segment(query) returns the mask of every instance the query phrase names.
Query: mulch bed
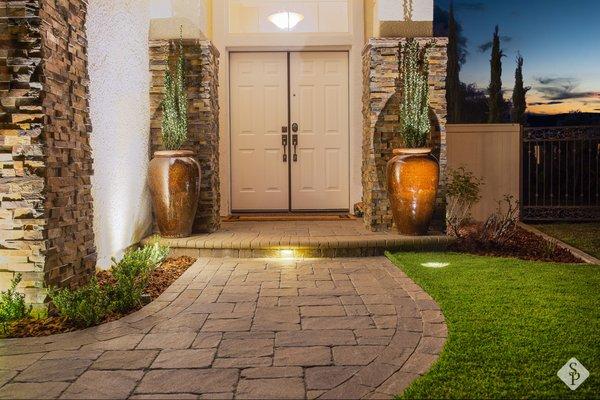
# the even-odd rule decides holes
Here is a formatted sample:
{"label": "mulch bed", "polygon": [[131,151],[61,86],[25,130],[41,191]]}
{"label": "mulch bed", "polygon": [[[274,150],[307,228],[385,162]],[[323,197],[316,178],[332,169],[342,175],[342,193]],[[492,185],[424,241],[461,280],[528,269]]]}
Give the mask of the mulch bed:
{"label": "mulch bed", "polygon": [[[8,338],[39,337],[74,331],[80,329],[70,324],[68,320],[64,317],[54,316],[49,316],[44,318],[28,318],[13,322],[9,327],[4,337]],[[191,266],[196,260],[193,258],[185,256],[167,259],[158,267],[153,271],[149,279],[149,283],[145,293],[153,300],[157,298]],[[98,271],[97,278],[100,285],[105,285],[113,283],[114,279],[109,271]],[[106,317],[102,323],[113,321],[123,317],[127,314],[112,314]],[[130,311],[128,314],[134,312],[140,308],[137,308]]]}
{"label": "mulch bed", "polygon": [[518,226],[515,228],[515,232],[504,243],[499,243],[488,240],[481,240],[480,235],[481,226],[473,224],[461,229],[461,237],[451,246],[450,250],[458,252],[462,252],[488,256],[507,257],[512,257],[527,260],[566,263],[582,263],[582,261],[574,256],[567,250],[549,242],[543,238]]}

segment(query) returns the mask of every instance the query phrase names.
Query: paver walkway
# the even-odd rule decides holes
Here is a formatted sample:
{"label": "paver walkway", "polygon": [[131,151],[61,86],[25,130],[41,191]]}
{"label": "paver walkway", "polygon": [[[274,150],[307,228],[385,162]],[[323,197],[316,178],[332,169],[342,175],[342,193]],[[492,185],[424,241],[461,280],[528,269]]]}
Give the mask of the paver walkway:
{"label": "paver walkway", "polygon": [[216,259],[200,259],[157,300],[139,311],[120,320],[82,331],[42,338],[0,340],[0,398],[300,398],[390,398],[401,391],[436,360],[445,340],[447,331],[441,312],[433,300],[384,257],[371,258],[302,260]]}

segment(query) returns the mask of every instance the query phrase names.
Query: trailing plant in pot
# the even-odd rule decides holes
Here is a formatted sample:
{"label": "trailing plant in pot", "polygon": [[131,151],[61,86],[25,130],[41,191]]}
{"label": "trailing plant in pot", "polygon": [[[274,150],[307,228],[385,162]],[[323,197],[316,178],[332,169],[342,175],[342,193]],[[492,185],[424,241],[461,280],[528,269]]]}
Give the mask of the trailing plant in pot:
{"label": "trailing plant in pot", "polygon": [[387,163],[387,179],[388,193],[395,225],[399,233],[409,235],[422,235],[427,233],[434,212],[439,178],[439,164],[431,153],[432,149],[427,146],[431,128],[429,117],[428,65],[426,55],[429,45],[421,46],[413,39],[408,39],[400,49],[399,69],[400,73],[401,97],[398,113],[399,117],[399,135],[404,146],[393,150],[394,157]]}
{"label": "trailing plant in pot", "polygon": [[188,116],[187,112],[188,104],[185,79],[185,62],[182,39],[179,40],[178,51],[176,62],[170,63],[164,79],[165,93],[162,105],[163,116],[162,123],[162,140],[165,150],[155,152],[149,166],[149,180],[154,209],[160,234],[165,237],[185,237],[191,234],[198,203],[200,187],[200,168],[193,151],[181,149],[188,137]]}

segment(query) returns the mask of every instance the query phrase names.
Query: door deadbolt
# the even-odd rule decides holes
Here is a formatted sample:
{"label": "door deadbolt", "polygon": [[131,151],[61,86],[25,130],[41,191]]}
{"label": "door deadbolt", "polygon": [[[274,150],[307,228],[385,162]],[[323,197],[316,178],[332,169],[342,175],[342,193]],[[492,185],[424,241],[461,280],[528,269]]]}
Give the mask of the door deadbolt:
{"label": "door deadbolt", "polygon": [[[288,136],[289,135],[286,134],[282,135],[282,139],[283,155],[283,161],[284,163],[287,162],[288,158],[287,152],[288,146]],[[286,126],[286,130],[287,132],[287,128]]]}
{"label": "door deadbolt", "polygon": [[294,132],[298,132],[298,125],[297,123],[293,123],[292,126],[292,131]]}

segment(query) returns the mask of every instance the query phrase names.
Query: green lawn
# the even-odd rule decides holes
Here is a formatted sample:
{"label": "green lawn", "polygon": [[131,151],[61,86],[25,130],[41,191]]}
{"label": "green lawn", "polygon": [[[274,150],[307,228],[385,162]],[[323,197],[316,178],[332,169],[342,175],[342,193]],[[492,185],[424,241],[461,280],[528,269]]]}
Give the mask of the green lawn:
{"label": "green lawn", "polygon": [[[388,253],[389,258],[436,300],[445,315],[449,330],[449,338],[438,361],[427,374],[416,381],[402,394],[402,398],[600,398],[600,266],[545,263],[451,253]],[[555,374],[572,357],[576,357],[590,372],[590,377],[575,391],[571,391]],[[420,265],[426,262],[448,262],[449,266],[439,269],[427,268]]]}
{"label": "green lawn", "polygon": [[538,229],[543,232],[577,248],[597,258],[600,258],[600,223],[554,223],[552,224],[547,224],[533,225]]}

